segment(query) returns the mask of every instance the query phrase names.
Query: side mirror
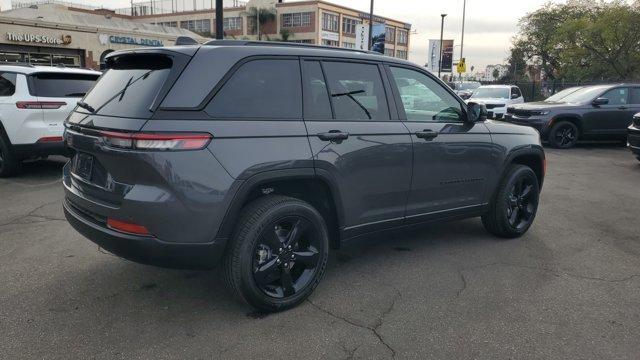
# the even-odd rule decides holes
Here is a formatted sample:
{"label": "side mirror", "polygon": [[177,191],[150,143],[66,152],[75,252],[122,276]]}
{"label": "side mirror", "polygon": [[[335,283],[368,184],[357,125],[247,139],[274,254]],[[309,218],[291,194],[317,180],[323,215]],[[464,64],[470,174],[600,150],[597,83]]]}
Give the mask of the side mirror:
{"label": "side mirror", "polygon": [[597,106],[605,105],[609,104],[609,99],[600,97],[592,101],[592,105]]}
{"label": "side mirror", "polygon": [[472,102],[469,102],[467,106],[467,114],[468,118],[467,121],[471,123],[482,122],[487,120],[488,113],[485,105]]}

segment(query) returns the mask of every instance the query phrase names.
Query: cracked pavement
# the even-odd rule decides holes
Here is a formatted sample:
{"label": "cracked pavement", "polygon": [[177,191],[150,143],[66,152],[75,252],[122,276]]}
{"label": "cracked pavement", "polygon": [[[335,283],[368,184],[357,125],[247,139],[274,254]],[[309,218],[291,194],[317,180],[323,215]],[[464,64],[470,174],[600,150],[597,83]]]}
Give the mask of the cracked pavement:
{"label": "cracked pavement", "polygon": [[485,233],[478,219],[430,226],[414,232],[359,239],[332,253],[325,278],[308,301],[291,311],[271,315],[257,314],[228,295],[217,272],[176,271],[135,264],[108,254],[79,235],[65,222],[61,209],[62,190],[59,181],[62,159],[26,164],[24,174],[14,179],[0,179],[0,330],[0,358],[51,359],[86,358],[120,359],[177,358],[212,359],[450,359],[634,359],[640,355],[640,163],[623,147],[592,145],[564,151],[547,149],[548,171],[537,219],[528,234],[519,240],[500,240]]}

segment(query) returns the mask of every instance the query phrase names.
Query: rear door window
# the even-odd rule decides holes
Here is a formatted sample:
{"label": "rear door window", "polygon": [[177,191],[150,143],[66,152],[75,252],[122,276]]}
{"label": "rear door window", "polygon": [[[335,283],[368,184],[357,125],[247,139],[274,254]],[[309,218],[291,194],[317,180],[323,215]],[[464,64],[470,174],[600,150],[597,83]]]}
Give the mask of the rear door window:
{"label": "rear door window", "polygon": [[640,105],[640,87],[633,87],[635,88],[631,88],[631,91],[630,104],[639,105]]}
{"label": "rear door window", "polygon": [[326,83],[320,63],[317,61],[303,61],[303,67],[305,76],[304,85],[304,112],[305,119],[332,119],[332,113],[330,101]]}
{"label": "rear door window", "polygon": [[324,62],[323,64],[327,79],[336,119],[341,120],[360,120],[364,121],[375,120],[389,120],[390,116],[384,87],[378,65],[374,64],[338,62]]}
{"label": "rear door window", "polygon": [[0,96],[11,96],[15,94],[16,84],[16,73],[4,73],[0,73]]}
{"label": "rear door window", "polygon": [[[114,62],[108,70],[102,76],[92,91],[87,94],[83,101],[92,108],[96,114],[111,116],[138,118],[149,118],[152,114],[151,107],[165,84],[172,69],[172,61],[169,57],[154,55],[134,55],[123,57]],[[84,112],[89,110],[83,109],[77,109]]]}
{"label": "rear door window", "polygon": [[99,76],[98,75],[65,73],[52,73],[42,72],[31,75],[31,89],[32,95],[40,97],[55,97],[59,98],[72,97],[83,97],[94,85]]}
{"label": "rear door window", "polygon": [[252,60],[240,66],[218,92],[205,109],[206,113],[215,118],[256,118],[279,119],[302,119],[302,105],[300,67],[298,60],[279,59],[266,59],[264,60]]}

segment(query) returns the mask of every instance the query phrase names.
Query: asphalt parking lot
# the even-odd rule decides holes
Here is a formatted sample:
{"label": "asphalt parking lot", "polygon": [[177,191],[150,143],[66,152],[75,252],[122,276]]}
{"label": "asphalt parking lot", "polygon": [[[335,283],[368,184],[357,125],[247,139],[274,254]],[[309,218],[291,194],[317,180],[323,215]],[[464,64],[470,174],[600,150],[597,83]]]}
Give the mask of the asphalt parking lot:
{"label": "asphalt parking lot", "polygon": [[0,180],[0,359],[101,358],[277,359],[418,358],[492,359],[529,358],[632,359],[640,354],[640,164],[624,147],[593,145],[562,151],[547,149],[548,171],[537,219],[527,236],[506,242],[487,235],[478,219],[434,226],[409,234],[362,239],[332,253],[326,277],[307,303],[287,312],[263,316],[236,302],[226,291],[217,273],[169,270],[135,264],[107,254],[75,232],[65,221],[60,207],[63,193],[59,180],[62,158],[28,164],[20,177]]}

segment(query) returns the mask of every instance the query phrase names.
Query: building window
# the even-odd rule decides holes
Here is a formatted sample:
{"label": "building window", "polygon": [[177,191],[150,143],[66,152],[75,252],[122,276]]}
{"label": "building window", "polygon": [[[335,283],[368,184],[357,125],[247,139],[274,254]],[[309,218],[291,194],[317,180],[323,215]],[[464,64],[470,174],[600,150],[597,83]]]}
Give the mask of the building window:
{"label": "building window", "polygon": [[223,19],[223,28],[225,31],[232,30],[242,30],[243,25],[242,22],[242,17],[228,17]]}
{"label": "building window", "polygon": [[308,39],[304,39],[300,40],[289,40],[288,42],[294,43],[305,44],[314,44],[314,40]]}
{"label": "building window", "polygon": [[211,34],[211,19],[200,19],[198,20],[189,20],[180,22],[180,27],[184,29],[198,33],[205,34]]}
{"label": "building window", "polygon": [[322,45],[327,46],[335,47],[339,47],[339,41],[330,40],[324,39],[322,39]]}
{"label": "building window", "polygon": [[351,49],[355,49],[355,43],[343,42],[342,45],[343,48]]}
{"label": "building window", "polygon": [[386,33],[385,38],[386,42],[391,43],[395,43],[395,37],[396,33],[395,28],[390,27],[386,27]]}
{"label": "building window", "polygon": [[407,60],[408,56],[407,57],[408,53],[409,52],[401,50],[397,50],[396,53],[396,57],[398,58]]}
{"label": "building window", "polygon": [[158,25],[168,27],[178,27],[178,22],[176,21],[171,21],[169,22],[159,22],[155,24]]}
{"label": "building window", "polygon": [[385,55],[392,57],[394,56],[394,49],[391,49],[385,48],[384,52],[384,56]]}
{"label": "building window", "polygon": [[408,44],[408,31],[406,30],[398,30],[398,44],[400,44],[404,45]]}
{"label": "building window", "polygon": [[338,32],[339,30],[339,16],[334,14],[327,13],[323,13],[323,30]]}
{"label": "building window", "polygon": [[361,21],[354,19],[343,17],[342,27],[342,31],[344,34],[355,35],[356,31],[356,26],[361,23]]}
{"label": "building window", "polygon": [[282,25],[280,25],[284,28],[293,27],[307,27],[311,26],[311,12],[306,12],[304,13],[288,13],[282,15]]}

